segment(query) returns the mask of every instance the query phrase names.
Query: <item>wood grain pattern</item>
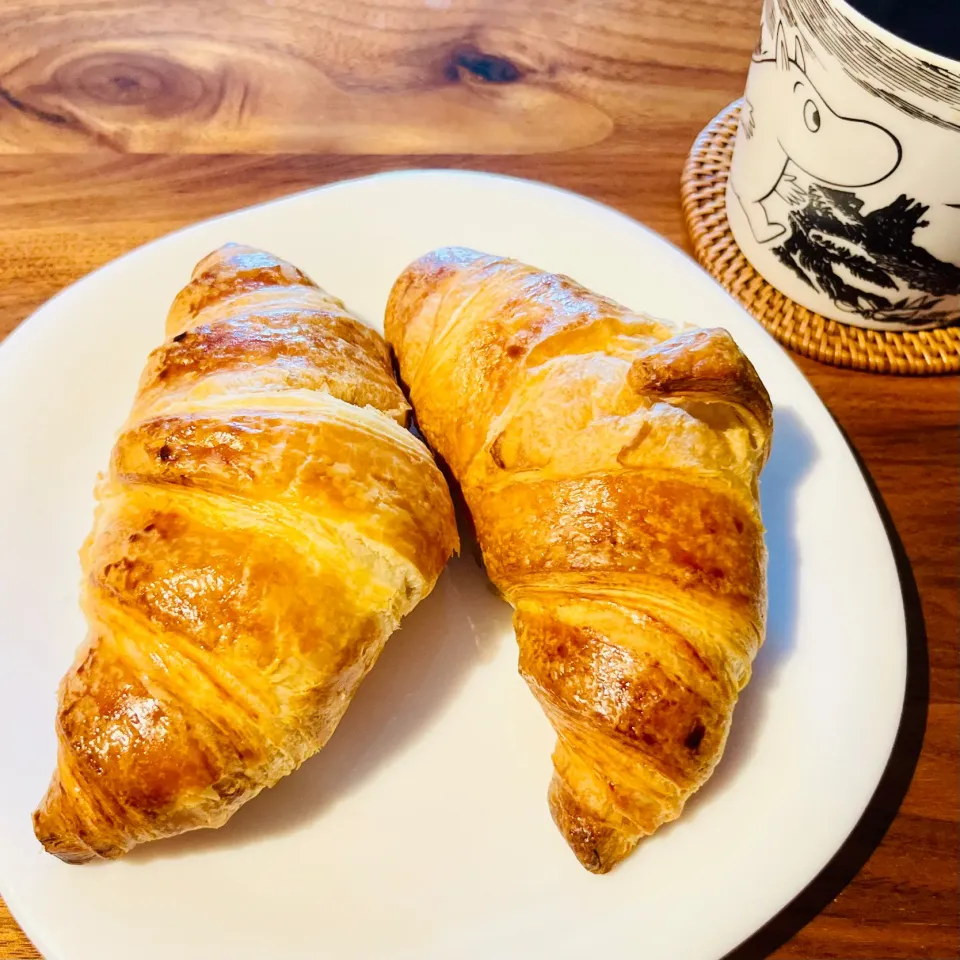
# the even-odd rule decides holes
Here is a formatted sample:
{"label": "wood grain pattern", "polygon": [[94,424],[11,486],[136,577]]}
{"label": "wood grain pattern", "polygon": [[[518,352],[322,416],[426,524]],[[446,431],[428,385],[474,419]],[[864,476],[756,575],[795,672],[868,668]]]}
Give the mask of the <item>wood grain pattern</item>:
{"label": "wood grain pattern", "polygon": [[[0,14],[0,34],[17,38],[0,56],[0,148],[9,152],[84,152],[92,148],[136,152],[314,152],[428,154],[463,151],[513,155],[571,149],[605,141],[615,128],[622,139],[643,138],[653,102],[660,117],[690,117],[745,67],[739,49],[749,49],[757,30],[754,4],[608,0],[600,7],[589,0],[424,0],[412,2],[274,0],[260,3],[103,0],[70,4],[57,0],[7,0]],[[723,14],[723,37],[736,36],[737,48],[718,40],[717,13]]]}
{"label": "wood grain pattern", "polygon": [[[545,180],[609,203],[684,245],[677,182],[690,142],[716,112],[740,93],[759,21],[760,0],[371,0],[236,0],[201,4],[155,0],[9,0],[0,6],[0,27],[8,40],[0,55],[0,339],[60,288],[141,243],[202,218],[342,178],[388,169],[435,165],[482,169]],[[896,811],[902,789],[878,798],[876,823],[838,871],[857,874],[841,891],[835,876],[789,910],[769,936],[735,953],[736,960],[772,955],[793,960],[956,960],[960,955],[958,924],[960,624],[960,389],[957,378],[911,379],[859,374],[797,361],[848,434],[881,491],[912,566],[926,622],[930,696],[923,747],[906,798],[878,847],[876,835]],[[0,960],[38,957],[0,902]]]}

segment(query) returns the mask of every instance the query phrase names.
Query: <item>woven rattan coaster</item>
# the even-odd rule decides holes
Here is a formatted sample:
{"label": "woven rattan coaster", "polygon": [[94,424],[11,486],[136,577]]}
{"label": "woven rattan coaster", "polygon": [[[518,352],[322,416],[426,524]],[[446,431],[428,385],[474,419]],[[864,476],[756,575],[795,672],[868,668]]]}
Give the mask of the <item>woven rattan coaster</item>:
{"label": "woven rattan coaster", "polygon": [[796,352],[822,362],[871,372],[922,375],[960,372],[960,327],[920,332],[887,332],[862,329],[832,321],[793,302],[766,282],[747,261],[730,231],[725,208],[725,192],[740,106],[740,101],[730,105],[706,127],[693,145],[682,175],[681,196],[686,223],[698,261],[762,323],[777,339]]}

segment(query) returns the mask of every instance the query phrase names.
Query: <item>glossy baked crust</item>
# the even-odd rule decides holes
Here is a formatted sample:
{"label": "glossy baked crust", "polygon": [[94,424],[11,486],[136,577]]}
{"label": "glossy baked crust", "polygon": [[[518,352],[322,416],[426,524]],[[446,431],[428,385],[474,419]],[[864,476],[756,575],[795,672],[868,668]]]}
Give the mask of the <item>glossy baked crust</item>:
{"label": "glossy baked crust", "polygon": [[768,455],[772,429],[771,404],[757,374],[725,330],[681,329],[631,312],[564,277],[466,249],[444,248],[420,258],[399,277],[388,303],[385,326],[422,431],[463,487],[489,576],[514,608],[521,671],[558,734],[549,799],[555,821],[585,868],[605,873],[659,826],[679,815],[687,798],[706,781],[722,753],[736,701],[764,635],[766,558],[758,500],[758,475]]}
{"label": "glossy baked crust", "polygon": [[116,440],[108,475],[100,480],[94,526],[82,552],[82,603],[89,627],[88,639],[60,687],[57,720],[59,759],[50,788],[34,816],[35,833],[47,850],[70,862],[119,856],[138,843],[223,823],[243,804],[323,747],[395,626],[431,589],[458,542],[449,491],[427,448],[404,428],[409,408],[393,377],[386,343],[295,268],[265,252],[230,244],[201,261],[167,317],[167,339],[148,359],[130,418]]}

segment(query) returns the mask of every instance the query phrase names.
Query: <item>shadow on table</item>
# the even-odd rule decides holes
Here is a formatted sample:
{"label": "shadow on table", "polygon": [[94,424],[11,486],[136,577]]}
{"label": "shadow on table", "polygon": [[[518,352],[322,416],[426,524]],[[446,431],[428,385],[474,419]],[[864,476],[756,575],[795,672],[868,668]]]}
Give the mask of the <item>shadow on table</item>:
{"label": "shadow on table", "polygon": [[761,960],[787,942],[837,897],[855,877],[879,844],[895,818],[911,782],[921,751],[926,724],[929,690],[928,654],[924,621],[918,590],[907,555],[880,494],[860,456],[849,444],[878,509],[895,557],[903,599],[907,633],[907,674],[905,700],[898,733],[884,773],[865,812],[844,844],[814,880],[796,897],[758,931],[725,956],[722,960]]}

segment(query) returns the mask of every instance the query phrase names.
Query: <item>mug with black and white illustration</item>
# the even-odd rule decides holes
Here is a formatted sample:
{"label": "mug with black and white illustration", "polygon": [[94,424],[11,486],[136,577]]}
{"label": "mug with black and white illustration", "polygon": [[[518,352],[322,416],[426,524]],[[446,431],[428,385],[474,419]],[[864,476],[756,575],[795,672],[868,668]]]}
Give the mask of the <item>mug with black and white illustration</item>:
{"label": "mug with black and white illustration", "polygon": [[913,331],[960,322],[960,0],[785,0],[765,0],[761,36],[750,66],[727,190],[726,207],[733,235],[748,260],[765,279],[791,299],[833,320],[876,329]]}

